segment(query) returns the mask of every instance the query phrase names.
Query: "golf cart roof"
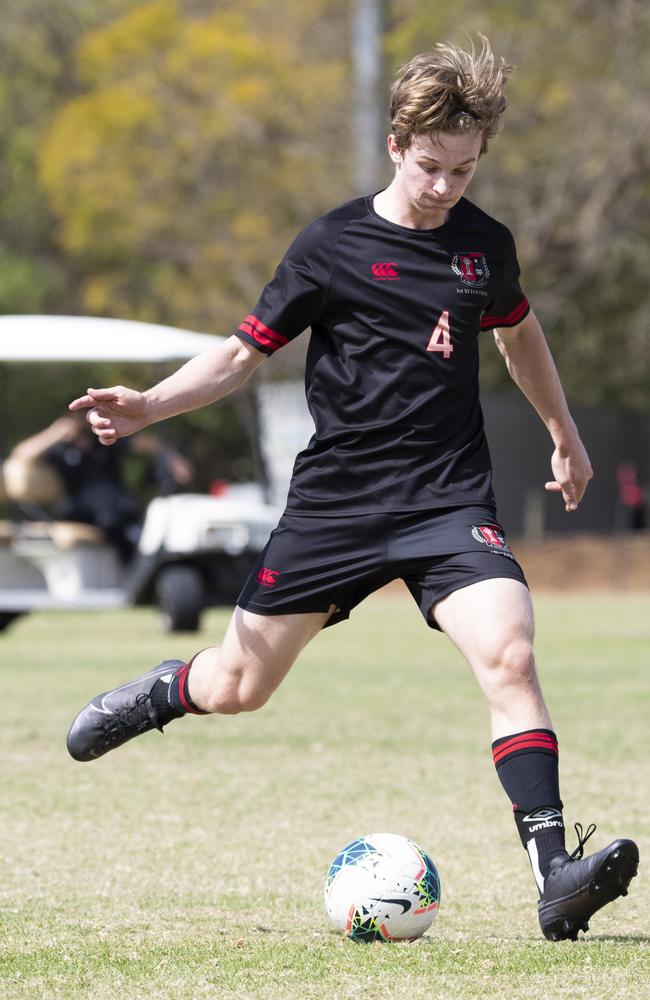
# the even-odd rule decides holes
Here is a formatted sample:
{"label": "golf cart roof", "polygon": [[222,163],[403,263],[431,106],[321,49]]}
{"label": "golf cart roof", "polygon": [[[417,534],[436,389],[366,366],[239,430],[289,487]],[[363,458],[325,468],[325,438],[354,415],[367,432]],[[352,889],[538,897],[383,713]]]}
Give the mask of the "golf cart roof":
{"label": "golf cart roof", "polygon": [[222,337],[187,331],[172,327],[128,320],[78,316],[24,315],[0,315],[0,362],[87,361],[172,361],[190,358],[223,341]]}

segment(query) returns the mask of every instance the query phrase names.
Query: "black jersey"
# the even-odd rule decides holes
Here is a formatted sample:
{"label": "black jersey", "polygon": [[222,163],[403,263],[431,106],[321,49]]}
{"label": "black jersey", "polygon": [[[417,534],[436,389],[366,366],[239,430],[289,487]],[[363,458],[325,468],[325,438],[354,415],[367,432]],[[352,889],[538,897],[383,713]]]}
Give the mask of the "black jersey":
{"label": "black jersey", "polygon": [[481,330],[518,325],[530,309],[521,288],[514,241],[508,229],[463,198],[450,210],[446,224],[432,230],[414,230],[387,221],[374,211],[372,197],[353,200],[313,222],[295,239],[253,311],[240,325],[237,336],[269,355],[311,326],[306,372],[306,394],[316,433],[295,463],[286,509],[319,515],[418,510],[493,501],[490,460],[478,395],[478,340]]}

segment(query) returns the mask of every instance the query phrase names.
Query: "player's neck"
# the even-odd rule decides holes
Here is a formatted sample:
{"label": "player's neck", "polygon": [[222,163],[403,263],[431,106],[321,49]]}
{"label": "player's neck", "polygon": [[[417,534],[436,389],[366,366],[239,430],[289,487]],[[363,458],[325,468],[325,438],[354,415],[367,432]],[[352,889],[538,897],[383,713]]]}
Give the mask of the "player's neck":
{"label": "player's neck", "polygon": [[423,211],[406,199],[400,189],[393,183],[374,197],[373,208],[377,214],[388,221],[401,226],[417,230],[434,229],[446,224],[450,210],[434,209]]}

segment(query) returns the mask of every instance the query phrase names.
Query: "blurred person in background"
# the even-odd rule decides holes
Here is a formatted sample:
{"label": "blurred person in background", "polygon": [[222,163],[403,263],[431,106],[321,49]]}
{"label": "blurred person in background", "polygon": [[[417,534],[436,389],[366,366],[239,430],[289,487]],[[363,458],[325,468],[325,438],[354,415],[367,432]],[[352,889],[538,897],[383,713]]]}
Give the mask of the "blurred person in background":
{"label": "blurred person in background", "polygon": [[46,428],[17,444],[8,457],[8,462],[25,464],[44,463],[56,472],[62,486],[62,495],[48,507],[47,514],[51,519],[91,524],[101,529],[109,543],[115,547],[123,561],[128,561],[138,542],[143,514],[141,506],[125,486],[124,461],[129,452],[146,456],[153,462],[153,476],[159,495],[167,495],[186,487],[193,478],[193,468],[185,458],[155,435],[145,434],[118,443],[115,448],[107,449],[102,446],[83,417],[71,412],[57,419]]}
{"label": "blurred person in background", "polygon": [[[504,90],[510,67],[495,58],[486,38],[477,52],[442,43],[404,66],[392,89],[388,151],[395,173],[387,189],[346,203],[312,223],[296,238],[253,310],[224,344],[190,361],[172,376],[144,393],[121,387],[90,389],[70,406],[85,411],[95,434],[107,446],[159,420],[215,402],[243,384],[265,359],[311,326],[307,371],[307,397],[317,433],[296,460],[285,513],[244,587],[221,647],[205,648],[187,662],[169,659],[139,678],[93,699],[76,717],[68,733],[68,750],[76,760],[94,760],[138,735],[186,714],[231,714],[260,708],[284,679],[302,648],[324,628],[345,620],[364,598],[393,579],[403,578],[430,628],[443,631],[464,655],[486,697],[491,715],[493,761],[513,809],[519,835],[529,858],[539,894],[538,915],[543,934],[551,940],[576,939],[595,911],[626,892],[639,863],[636,843],[622,838],[584,859],[584,844],[596,828],[577,825],[578,848],[567,853],[558,771],[558,743],[538,681],[533,652],[534,618],[528,587],[498,521],[478,390],[478,342],[481,331],[492,331],[511,376],[540,415],[553,443],[549,491],[559,494],[569,514],[577,510],[593,471],[571,415],[545,337],[522,289],[514,240],[509,230],[463,196],[506,110]],[[466,819],[473,836],[491,840],[490,817],[478,817],[469,800]]]}
{"label": "blurred person in background", "polygon": [[646,507],[647,499],[645,490],[639,481],[636,463],[628,460],[618,464],[616,469],[617,491],[617,500],[615,522],[615,530],[622,533],[644,531],[647,524],[647,512]]}

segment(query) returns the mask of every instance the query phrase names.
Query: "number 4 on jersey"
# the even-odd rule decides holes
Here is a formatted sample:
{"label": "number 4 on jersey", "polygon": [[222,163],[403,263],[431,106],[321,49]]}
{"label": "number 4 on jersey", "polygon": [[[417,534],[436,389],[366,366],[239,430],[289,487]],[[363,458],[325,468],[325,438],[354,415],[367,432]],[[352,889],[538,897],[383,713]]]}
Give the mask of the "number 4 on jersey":
{"label": "number 4 on jersey", "polygon": [[443,311],[433,332],[426,351],[441,353],[445,359],[450,358],[454,348],[451,340],[449,316],[449,310]]}

